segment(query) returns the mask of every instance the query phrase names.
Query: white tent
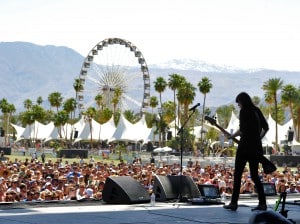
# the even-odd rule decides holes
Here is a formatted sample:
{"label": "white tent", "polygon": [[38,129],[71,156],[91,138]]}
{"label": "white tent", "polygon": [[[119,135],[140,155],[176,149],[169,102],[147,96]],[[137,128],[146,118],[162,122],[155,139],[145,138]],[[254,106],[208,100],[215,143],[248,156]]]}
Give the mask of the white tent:
{"label": "white tent", "polygon": [[139,133],[138,134],[143,142],[145,142],[147,139],[149,135],[150,134],[152,129],[150,128],[148,128],[145,117],[145,114],[143,114],[142,118],[137,122],[134,124],[134,128],[137,132],[138,129]]}
{"label": "white tent", "polygon": [[159,136],[158,134],[154,134],[157,128],[156,126],[153,126],[150,131],[148,135],[148,136],[145,137],[144,142],[144,143],[151,142],[151,141],[158,142],[159,140]]}
{"label": "white tent", "polygon": [[48,137],[52,131],[53,130],[48,129],[47,126],[37,121],[34,121],[34,123],[30,125],[27,125],[24,131],[21,135],[23,138],[28,139],[38,139],[42,140],[48,138]]}
{"label": "white tent", "polygon": [[[194,135],[196,139],[200,139],[201,137],[201,131],[206,132],[207,132],[207,128],[205,127],[202,128],[202,126],[195,126],[191,131],[190,133]],[[203,137],[205,136],[203,133]]]}
{"label": "white tent", "polygon": [[112,137],[109,141],[138,141],[143,140],[143,137],[140,136],[140,132],[142,131],[134,127],[135,126],[131,123],[121,114],[117,127]]}
{"label": "white tent", "polygon": [[116,126],[115,125],[113,115],[110,120],[100,126],[101,130],[100,129],[101,134],[100,132],[100,138],[103,140],[107,140],[111,139],[113,135],[116,130]]}
{"label": "white tent", "polygon": [[[91,127],[90,129],[90,124],[89,122],[85,122],[83,126],[81,128],[78,124],[76,127],[76,130],[79,129],[79,131],[78,138],[74,141],[77,142],[81,140],[90,140],[92,136],[93,141],[94,140],[98,140],[98,141],[102,140],[106,140],[111,139],[112,136],[116,129],[115,124],[114,126],[113,116],[109,121],[101,125],[101,124],[92,119],[92,128]],[[91,128],[92,129],[92,133],[91,130]]]}
{"label": "white tent", "polygon": [[58,139],[59,137],[58,131],[57,127],[54,126],[54,122],[51,121],[50,123],[46,125],[46,126],[49,131],[49,135],[45,138],[44,142],[54,139]]}
{"label": "white tent", "polygon": [[16,131],[16,141],[18,141],[24,138],[22,135],[24,132],[25,128],[18,126],[12,123],[10,124],[13,126]]}
{"label": "white tent", "polygon": [[231,117],[228,125],[226,129],[224,129],[230,133],[232,132],[233,133],[239,129],[239,120],[237,116],[235,115],[233,111],[232,112]]}

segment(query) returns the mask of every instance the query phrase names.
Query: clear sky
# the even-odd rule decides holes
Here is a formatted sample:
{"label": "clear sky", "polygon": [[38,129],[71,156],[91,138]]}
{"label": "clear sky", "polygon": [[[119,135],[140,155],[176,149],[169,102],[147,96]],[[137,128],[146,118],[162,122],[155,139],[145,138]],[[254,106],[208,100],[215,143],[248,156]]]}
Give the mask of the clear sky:
{"label": "clear sky", "polygon": [[174,59],[190,58],[220,65],[230,65],[245,68],[267,68],[300,71],[300,0],[295,0],[0,0],[0,42],[23,41],[30,42],[41,45],[67,46],[75,50],[84,56],[99,42],[110,37],[119,37],[130,41],[140,49],[148,64],[156,63]]}

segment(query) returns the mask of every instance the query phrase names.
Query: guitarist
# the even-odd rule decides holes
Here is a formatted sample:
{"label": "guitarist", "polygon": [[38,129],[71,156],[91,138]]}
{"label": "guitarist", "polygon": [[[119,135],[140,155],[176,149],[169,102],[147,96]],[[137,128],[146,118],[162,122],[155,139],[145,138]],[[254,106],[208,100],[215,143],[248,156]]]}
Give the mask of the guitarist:
{"label": "guitarist", "polygon": [[263,163],[262,159],[263,157],[263,151],[262,144],[261,140],[269,129],[268,124],[259,108],[254,105],[249,95],[244,92],[242,92],[236,96],[236,102],[240,108],[239,119],[240,123],[239,128],[236,132],[231,135],[227,136],[227,137],[232,139],[240,135],[240,142],[239,142],[236,154],[235,163],[234,180],[233,193],[231,198],[231,202],[227,205],[224,205],[224,208],[235,211],[238,207],[238,200],[240,191],[241,183],[241,179],[243,172],[245,166],[247,162],[249,163],[250,173],[252,181],[254,182],[257,190],[259,203],[257,207],[256,207],[251,210],[267,210],[266,199],[264,192],[263,186],[258,175],[258,167],[260,162]]}

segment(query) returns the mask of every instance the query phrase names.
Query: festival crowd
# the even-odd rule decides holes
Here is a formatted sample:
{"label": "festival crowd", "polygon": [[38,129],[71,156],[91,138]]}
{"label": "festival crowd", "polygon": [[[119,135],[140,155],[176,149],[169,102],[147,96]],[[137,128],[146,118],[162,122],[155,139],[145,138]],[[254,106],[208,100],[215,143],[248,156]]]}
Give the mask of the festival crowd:
{"label": "festival crowd", "polygon": [[[151,195],[156,175],[180,175],[181,166],[178,162],[171,165],[160,163],[155,163],[153,158],[149,161],[143,163],[139,157],[130,162],[121,161],[117,164],[105,161],[96,162],[92,156],[86,160],[80,159],[76,162],[69,163],[67,160],[63,163],[62,159],[41,161],[36,158],[29,158],[24,157],[24,162],[14,158],[13,161],[1,156],[0,167],[0,203],[15,202],[43,201],[58,200],[101,200],[106,178],[110,176],[130,176],[140,182]],[[231,195],[233,187],[233,176],[234,168],[220,164],[202,166],[199,161],[194,161],[190,160],[182,170],[182,175],[191,176],[196,184],[213,184],[219,188],[221,195],[224,191],[227,196]],[[270,183],[274,183],[278,192],[296,193],[300,193],[300,166],[292,169],[286,166],[282,171],[276,171],[271,174],[265,175],[261,169],[259,173],[262,182]],[[250,193],[255,193],[255,188],[250,176],[250,172],[245,168],[242,179],[241,190],[241,194]]]}

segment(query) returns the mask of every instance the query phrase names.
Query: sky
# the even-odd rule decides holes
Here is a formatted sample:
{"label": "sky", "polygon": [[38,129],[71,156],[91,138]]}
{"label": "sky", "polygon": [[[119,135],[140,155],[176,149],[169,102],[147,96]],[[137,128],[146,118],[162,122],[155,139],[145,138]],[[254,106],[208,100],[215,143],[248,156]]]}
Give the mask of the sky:
{"label": "sky", "polygon": [[300,0],[294,0],[49,0],[0,0],[0,42],[24,41],[42,45],[66,46],[73,49],[82,55],[87,56],[90,50],[98,43],[107,38],[116,37],[130,41],[141,51],[148,65],[163,62],[174,59],[194,59],[218,65],[224,65],[242,68],[267,68],[279,70],[300,71]]}

